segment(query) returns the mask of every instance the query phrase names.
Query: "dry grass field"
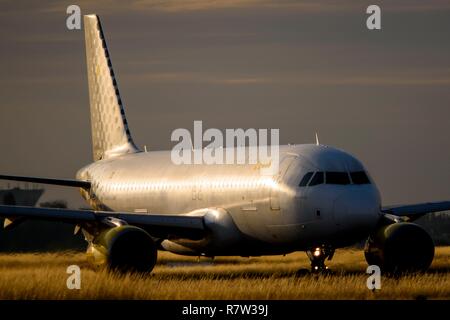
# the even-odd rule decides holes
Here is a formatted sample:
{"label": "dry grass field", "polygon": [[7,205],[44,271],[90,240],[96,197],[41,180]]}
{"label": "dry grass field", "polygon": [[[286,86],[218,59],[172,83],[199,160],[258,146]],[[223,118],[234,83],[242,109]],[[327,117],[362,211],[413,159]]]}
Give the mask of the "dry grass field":
{"label": "dry grass field", "polygon": [[[349,249],[337,251],[332,261],[327,264],[335,273],[331,275],[311,275],[297,276],[296,271],[301,268],[308,268],[309,262],[304,253],[296,253],[284,256],[253,258],[244,258],[232,257],[215,259],[182,257],[159,251],[158,263],[151,275],[121,275],[91,269],[87,263],[84,253],[0,254],[0,299],[450,299],[450,247],[436,248],[436,254],[432,267],[427,273],[396,278],[382,277],[382,288],[374,293],[366,288],[367,275],[365,271],[367,266],[362,251]],[[78,264],[81,269],[81,290],[69,290],[66,285],[68,265]]]}

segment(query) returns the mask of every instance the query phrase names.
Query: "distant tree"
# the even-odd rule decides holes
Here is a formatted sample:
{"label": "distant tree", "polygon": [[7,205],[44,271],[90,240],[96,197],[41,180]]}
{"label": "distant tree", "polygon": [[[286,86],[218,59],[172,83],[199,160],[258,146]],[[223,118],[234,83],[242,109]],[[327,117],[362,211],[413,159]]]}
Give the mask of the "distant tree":
{"label": "distant tree", "polygon": [[9,192],[4,196],[3,203],[6,205],[16,205],[16,201],[14,196],[13,193]]}
{"label": "distant tree", "polygon": [[423,227],[430,234],[434,241],[436,245],[450,245],[450,212],[439,212],[437,213],[432,213],[424,216],[415,221],[415,222]]}
{"label": "distant tree", "polygon": [[[26,220],[15,228],[11,230],[0,230],[0,252],[41,252],[67,250],[85,251],[86,247],[86,243],[83,238],[83,233],[73,236],[74,225],[70,223],[65,223],[57,221]],[[63,200],[53,200],[51,201],[39,203],[39,207],[56,208],[67,208],[67,201]]]}
{"label": "distant tree", "polygon": [[42,202],[40,203],[40,207],[53,208],[67,208],[67,201],[63,200],[52,200],[54,201]]}

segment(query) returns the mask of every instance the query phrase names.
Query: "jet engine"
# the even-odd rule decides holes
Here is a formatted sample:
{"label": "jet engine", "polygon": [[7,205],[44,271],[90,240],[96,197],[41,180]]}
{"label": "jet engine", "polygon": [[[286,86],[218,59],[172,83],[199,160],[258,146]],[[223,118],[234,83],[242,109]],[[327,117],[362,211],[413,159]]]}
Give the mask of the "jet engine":
{"label": "jet engine", "polygon": [[430,236],[423,228],[416,224],[404,222],[400,222],[384,226],[380,228],[367,240],[365,250],[365,258],[369,265],[378,265],[384,272],[393,273],[413,272],[424,271],[430,266],[434,256],[434,243]]}
{"label": "jet engine", "polygon": [[95,237],[89,244],[87,251],[88,261],[96,267],[106,267],[112,270],[116,270],[122,272],[130,271],[135,272],[151,272],[156,262],[157,256],[157,248],[155,243],[149,234],[142,229],[134,226],[126,225],[121,225],[116,227],[110,228],[103,231]]}

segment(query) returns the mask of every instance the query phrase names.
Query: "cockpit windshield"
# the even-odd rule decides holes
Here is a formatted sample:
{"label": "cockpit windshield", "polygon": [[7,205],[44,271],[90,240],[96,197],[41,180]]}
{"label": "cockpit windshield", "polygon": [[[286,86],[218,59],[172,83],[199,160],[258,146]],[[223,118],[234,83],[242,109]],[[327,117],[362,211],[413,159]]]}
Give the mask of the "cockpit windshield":
{"label": "cockpit windshield", "polygon": [[317,185],[325,183],[324,182],[324,173],[322,172],[316,172],[313,177],[309,184],[309,186],[313,186]]}
{"label": "cockpit windshield", "polygon": [[307,186],[307,185],[311,178],[314,173],[315,172],[309,172],[305,174],[302,179],[299,185],[301,187]]}
{"label": "cockpit windshield", "polygon": [[370,181],[367,175],[364,171],[356,171],[354,172],[350,172],[350,175],[353,182],[353,184],[370,184]]}
{"label": "cockpit windshield", "polygon": [[331,171],[323,172],[319,171],[317,172],[308,172],[304,175],[299,184],[300,187],[313,186],[321,184],[342,185],[356,184],[355,185],[369,184],[371,183],[365,171],[360,171],[348,172],[344,171],[340,172],[336,171]]}
{"label": "cockpit windshield", "polygon": [[326,184],[332,184],[345,185],[350,184],[350,180],[349,176],[347,172],[334,172],[330,171],[325,173],[326,175]]}

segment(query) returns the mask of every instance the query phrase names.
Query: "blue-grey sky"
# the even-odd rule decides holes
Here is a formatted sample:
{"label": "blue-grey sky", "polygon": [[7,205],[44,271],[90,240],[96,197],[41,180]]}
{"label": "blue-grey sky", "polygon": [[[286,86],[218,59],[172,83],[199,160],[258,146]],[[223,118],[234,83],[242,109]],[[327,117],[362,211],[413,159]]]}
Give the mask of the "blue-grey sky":
{"label": "blue-grey sky", "polygon": [[[280,128],[280,143],[312,143],[317,130],[321,143],[340,147],[361,159],[379,186],[385,204],[450,199],[450,3],[446,1],[381,1],[203,0],[153,0],[119,1],[102,0],[98,1],[1,1],[0,6],[0,138],[0,172],[4,174],[30,175],[73,178],[76,170],[92,160],[83,31],[66,30],[66,6],[78,3],[83,14],[96,13],[100,15],[133,136],[138,145],[154,150],[171,148],[170,133],[177,128],[192,128],[193,120],[203,120],[204,128]],[[73,207],[83,204],[76,190],[50,186],[42,200],[67,198]],[[382,11],[382,31],[367,31],[365,10],[369,4],[378,4]]]}

